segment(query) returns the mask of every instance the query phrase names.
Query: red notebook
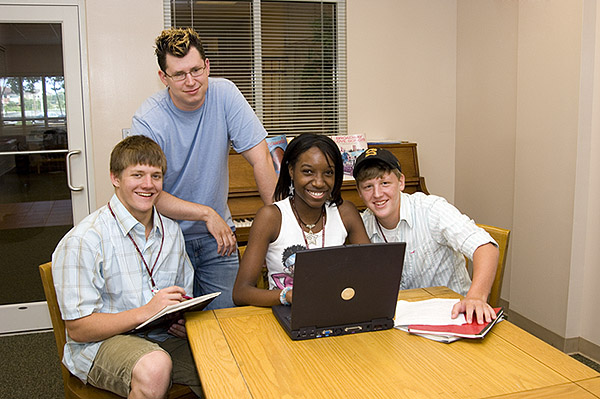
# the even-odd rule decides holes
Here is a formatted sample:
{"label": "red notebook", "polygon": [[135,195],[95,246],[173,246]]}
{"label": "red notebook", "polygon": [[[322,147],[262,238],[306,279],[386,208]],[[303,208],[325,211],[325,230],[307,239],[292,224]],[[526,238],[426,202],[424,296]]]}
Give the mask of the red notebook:
{"label": "red notebook", "polygon": [[488,323],[479,324],[475,321],[469,324],[457,325],[409,325],[407,330],[411,333],[416,334],[426,334],[457,337],[477,339],[478,338],[483,338],[500,319],[501,321],[503,314],[503,307],[494,308],[497,318]]}

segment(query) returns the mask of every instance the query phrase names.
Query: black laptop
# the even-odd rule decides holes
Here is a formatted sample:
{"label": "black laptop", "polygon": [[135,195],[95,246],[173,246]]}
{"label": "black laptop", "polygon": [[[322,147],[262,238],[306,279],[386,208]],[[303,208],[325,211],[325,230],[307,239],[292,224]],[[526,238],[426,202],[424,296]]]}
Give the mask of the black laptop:
{"label": "black laptop", "polygon": [[294,270],[293,304],[289,306],[278,305],[273,307],[273,312],[282,326],[293,340],[309,339],[388,329],[394,326],[394,316],[404,260],[406,243],[382,243],[329,247],[325,248],[297,251]]}

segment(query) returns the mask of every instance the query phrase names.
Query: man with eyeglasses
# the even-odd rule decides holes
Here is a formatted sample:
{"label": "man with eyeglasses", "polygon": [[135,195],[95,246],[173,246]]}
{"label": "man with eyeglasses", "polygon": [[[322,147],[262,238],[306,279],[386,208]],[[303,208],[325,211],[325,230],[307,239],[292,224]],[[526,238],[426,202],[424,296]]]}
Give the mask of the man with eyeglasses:
{"label": "man with eyeglasses", "polygon": [[190,28],[172,28],[162,32],[155,41],[157,58],[160,69],[158,74],[166,89],[156,93],[145,101],[133,116],[131,133],[149,136],[160,145],[167,157],[169,168],[164,179],[164,190],[157,201],[157,208],[164,215],[179,220],[186,242],[186,250],[194,266],[194,297],[221,290],[221,295],[212,302],[209,308],[234,307],[231,293],[239,265],[231,215],[227,205],[228,189],[228,157],[230,145],[252,165],[259,192],[265,205],[272,203],[276,176],[265,139],[267,133],[254,112],[234,83],[226,79],[209,77],[210,65],[197,32]]}

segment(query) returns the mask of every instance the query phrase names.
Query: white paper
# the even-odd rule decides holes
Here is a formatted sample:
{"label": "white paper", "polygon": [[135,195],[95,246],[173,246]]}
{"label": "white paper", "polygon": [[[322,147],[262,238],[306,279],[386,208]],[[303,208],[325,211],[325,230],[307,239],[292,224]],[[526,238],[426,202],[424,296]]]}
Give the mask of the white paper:
{"label": "white paper", "polygon": [[401,326],[417,324],[422,325],[461,325],[467,323],[463,313],[459,314],[456,319],[451,319],[451,312],[453,307],[460,299],[452,299],[434,298],[434,299],[412,302],[401,300],[397,302],[395,318],[395,326]]}

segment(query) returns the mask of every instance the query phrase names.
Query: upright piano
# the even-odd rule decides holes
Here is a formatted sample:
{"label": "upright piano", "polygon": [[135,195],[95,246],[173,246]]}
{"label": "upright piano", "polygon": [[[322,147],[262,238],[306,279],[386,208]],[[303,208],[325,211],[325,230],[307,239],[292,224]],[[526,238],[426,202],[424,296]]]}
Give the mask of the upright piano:
{"label": "upright piano", "polygon": [[[241,154],[231,150],[229,156],[229,190],[228,203],[236,229],[238,243],[244,245],[247,241],[251,223],[256,213],[263,203],[258,192],[251,167]],[[405,179],[405,192],[412,193],[419,191],[428,194],[424,179],[419,172],[416,143],[387,143],[369,144],[369,147],[385,148],[391,152],[399,159]],[[342,199],[352,201],[360,211],[366,208],[358,194],[354,180],[344,180],[342,187]]]}

